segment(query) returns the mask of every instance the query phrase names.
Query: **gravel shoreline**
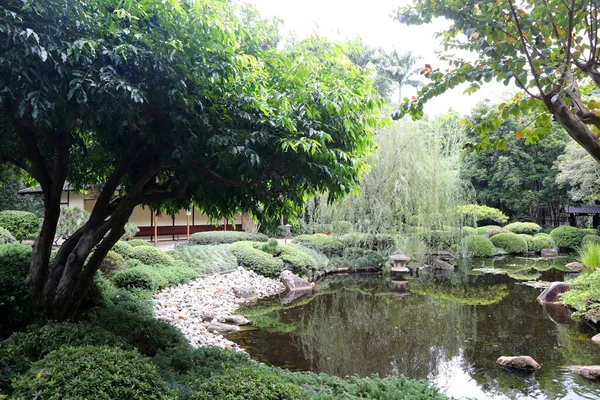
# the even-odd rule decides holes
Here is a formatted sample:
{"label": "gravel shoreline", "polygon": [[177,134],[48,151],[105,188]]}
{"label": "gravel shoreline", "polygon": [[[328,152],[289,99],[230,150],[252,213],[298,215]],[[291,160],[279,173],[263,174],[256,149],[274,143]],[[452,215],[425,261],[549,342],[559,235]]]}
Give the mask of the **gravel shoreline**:
{"label": "gravel shoreline", "polygon": [[193,347],[215,346],[221,348],[242,350],[235,343],[224,338],[222,334],[213,332],[208,329],[212,323],[221,322],[226,317],[232,315],[243,304],[264,297],[276,295],[284,291],[285,287],[279,280],[267,278],[239,266],[235,271],[225,274],[215,274],[198,278],[187,283],[163,290],[154,294],[154,314],[157,319],[165,321],[178,328],[184,335]]}

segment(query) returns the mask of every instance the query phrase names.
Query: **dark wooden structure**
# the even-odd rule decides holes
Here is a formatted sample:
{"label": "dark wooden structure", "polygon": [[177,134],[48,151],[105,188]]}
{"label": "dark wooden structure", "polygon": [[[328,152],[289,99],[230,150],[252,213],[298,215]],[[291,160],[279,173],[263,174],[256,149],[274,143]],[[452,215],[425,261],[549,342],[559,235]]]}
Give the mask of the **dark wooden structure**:
{"label": "dark wooden structure", "polygon": [[593,204],[595,205],[565,205],[561,211],[561,214],[565,215],[568,219],[570,226],[576,226],[577,224],[576,220],[577,216],[592,216],[592,224],[594,229],[598,229],[600,225],[600,205]]}

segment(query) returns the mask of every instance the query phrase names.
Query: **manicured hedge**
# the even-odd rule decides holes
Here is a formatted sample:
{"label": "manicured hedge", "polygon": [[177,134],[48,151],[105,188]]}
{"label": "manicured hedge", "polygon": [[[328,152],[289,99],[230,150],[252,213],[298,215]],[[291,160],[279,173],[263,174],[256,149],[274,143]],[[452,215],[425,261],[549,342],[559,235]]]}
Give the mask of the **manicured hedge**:
{"label": "manicured hedge", "polygon": [[144,246],[133,247],[131,254],[131,258],[138,260],[147,265],[171,265],[174,261],[172,257],[171,257],[161,250],[157,248]]}
{"label": "manicured hedge", "polygon": [[485,225],[487,226],[483,226],[476,228],[478,236],[479,235],[487,235],[489,229],[499,229],[502,227],[495,225]]}
{"label": "manicured hedge", "polygon": [[542,233],[540,233],[533,236],[533,250],[537,252],[541,252],[544,249],[550,248],[554,248],[556,246],[554,241],[550,235]]}
{"label": "manicured hedge", "polygon": [[542,227],[537,224],[529,222],[515,222],[505,226],[504,228],[513,233],[520,234],[524,234],[533,235],[541,231]]}
{"label": "manicured hedge", "polygon": [[251,270],[261,275],[268,277],[278,277],[282,270],[283,270],[284,264],[282,260],[274,257],[272,255],[262,251],[253,247],[253,242],[245,241],[241,241],[229,245],[228,249],[237,259],[238,263],[242,266]]}
{"label": "manicured hedge", "polygon": [[502,233],[494,236],[490,239],[494,246],[502,249],[510,254],[515,254],[524,253],[528,251],[527,242],[523,238],[516,234],[512,233]]}
{"label": "manicured hedge", "polygon": [[585,235],[582,240],[581,243],[582,248],[584,246],[588,243],[600,243],[600,236],[594,235]]}
{"label": "manicured hedge", "polygon": [[127,244],[131,247],[136,247],[143,246],[150,247],[154,246],[148,241],[143,239],[135,239],[127,241]]}
{"label": "manicured hedge", "polygon": [[279,252],[278,258],[280,258],[283,262],[285,267],[291,270],[295,274],[300,276],[307,275],[313,271],[317,270],[317,262],[312,256],[292,246],[283,244],[278,246]]}
{"label": "manicured hedge", "polygon": [[490,230],[489,228],[485,236],[489,238],[502,233],[506,233],[510,232],[506,229],[504,228],[491,228]]}
{"label": "manicured hedge", "polygon": [[465,226],[461,228],[461,233],[464,237],[465,236],[477,235],[477,229],[472,227],[466,226]]}
{"label": "manicured hedge", "polygon": [[95,399],[99,400],[126,399],[136,400],[169,399],[168,390],[166,385],[159,376],[154,366],[137,352],[102,346],[84,346],[80,347],[66,347],[53,351],[40,361],[34,363],[30,371],[20,376],[13,382],[14,398],[33,399]]}
{"label": "manicured hedge", "polygon": [[584,235],[599,235],[599,231],[597,229],[589,228],[581,228],[581,232],[582,231]]}
{"label": "manicured hedge", "polygon": [[40,228],[40,219],[33,213],[25,211],[6,210],[0,212],[0,226],[9,231],[16,240],[21,241],[25,239],[34,237]]}
{"label": "manicured hedge", "polygon": [[169,253],[174,259],[184,261],[192,268],[196,270],[200,274],[205,274],[228,271],[236,269],[238,265],[236,257],[227,249],[228,245],[224,244],[222,245],[187,245],[179,246],[173,251]]}
{"label": "manicured hedge", "polygon": [[575,250],[580,247],[582,239],[586,234],[576,227],[566,226],[560,226],[551,231],[550,234],[556,245],[560,248],[566,249]]}
{"label": "manicured hedge", "polygon": [[335,239],[323,234],[316,234],[312,235],[301,235],[296,237],[293,242],[299,244],[317,251],[328,256],[341,255],[344,246],[341,240]]}
{"label": "manicured hedge", "polygon": [[522,238],[526,241],[527,245],[528,251],[534,251],[534,247],[533,236],[526,234],[518,234],[518,236]]}
{"label": "manicured hedge", "polygon": [[0,245],[6,244],[8,243],[12,243],[16,242],[16,240],[12,234],[6,229],[0,227]]}
{"label": "manicured hedge", "polygon": [[473,256],[478,257],[483,257],[492,256],[494,253],[494,245],[491,240],[485,237],[477,235],[472,235],[466,237],[462,239],[462,246],[466,246],[467,250],[473,252]]}
{"label": "manicured hedge", "polygon": [[264,242],[268,241],[268,236],[260,233],[255,233],[232,231],[216,231],[212,232],[202,232],[191,234],[189,244],[202,245],[228,244],[242,241],[247,241]]}
{"label": "manicured hedge", "polygon": [[153,291],[158,289],[160,277],[156,274],[153,267],[143,265],[125,269],[116,273],[112,280],[113,283],[117,288],[130,289],[134,288]]}
{"label": "manicured hedge", "polygon": [[112,250],[117,253],[121,255],[124,259],[127,259],[132,257],[133,248],[127,242],[119,240],[113,247]]}
{"label": "manicured hedge", "polygon": [[125,259],[121,255],[116,252],[111,250],[107,254],[102,262],[99,267],[100,271],[109,276],[125,268],[126,264]]}

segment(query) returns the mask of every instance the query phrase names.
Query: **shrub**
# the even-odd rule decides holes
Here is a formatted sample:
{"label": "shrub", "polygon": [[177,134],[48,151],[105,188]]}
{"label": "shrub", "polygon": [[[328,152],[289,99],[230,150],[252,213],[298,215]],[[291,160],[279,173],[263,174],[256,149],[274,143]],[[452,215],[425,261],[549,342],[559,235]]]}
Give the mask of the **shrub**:
{"label": "shrub", "polygon": [[464,236],[468,236],[477,235],[477,229],[472,227],[466,226],[465,226],[461,228],[461,234]]}
{"label": "shrub", "polygon": [[317,270],[317,264],[315,259],[308,254],[292,246],[283,244],[279,246],[280,254],[279,252],[279,257],[283,262],[285,267],[289,268],[294,273],[299,276],[308,275],[313,271]]}
{"label": "shrub", "polygon": [[489,238],[501,233],[506,233],[510,232],[506,229],[504,228],[492,228],[488,229],[486,234],[484,235]]}
{"label": "shrub", "polygon": [[139,316],[151,318],[153,315],[153,302],[151,297],[146,299],[140,297],[135,295],[135,291],[120,289],[116,289],[107,295],[107,300],[112,305],[122,310],[126,310]]}
{"label": "shrub", "polygon": [[588,241],[578,250],[580,261],[587,269],[594,270],[598,269],[600,266],[600,243]]}
{"label": "shrub", "polygon": [[127,222],[124,226],[124,230],[125,232],[121,238],[121,240],[129,240],[133,238],[140,230],[136,224],[135,223]]}
{"label": "shrub", "polygon": [[12,332],[22,328],[31,323],[33,318],[38,315],[25,287],[25,282],[28,272],[31,258],[32,250],[31,246],[17,243],[0,245],[0,316],[0,337],[6,336]]}
{"label": "shrub", "polygon": [[581,243],[582,248],[587,243],[600,243],[600,236],[594,235],[585,235],[582,240]]}
{"label": "shrub", "polygon": [[278,243],[277,239],[270,239],[269,241],[260,245],[260,250],[267,253],[277,256],[279,252],[280,251],[278,247],[279,243]]}
{"label": "shrub", "polygon": [[283,226],[279,225],[281,226],[277,226],[276,231],[276,236],[279,237],[286,237],[290,235],[291,231],[291,230],[289,226]]}
{"label": "shrub", "polygon": [[323,254],[319,252],[304,246],[298,243],[292,243],[288,245],[308,255],[314,259],[316,263],[317,269],[325,270],[330,260]]}
{"label": "shrub", "polygon": [[125,268],[126,264],[125,259],[119,254],[111,250],[107,254],[102,262],[99,267],[100,271],[109,276]]}
{"label": "shrub", "polygon": [[268,277],[278,277],[283,269],[283,261],[269,254],[254,248],[252,242],[243,241],[231,244],[228,248],[235,257],[240,265],[249,269],[261,275]]}
{"label": "shrub", "polygon": [[[166,266],[160,265],[151,266],[161,278],[158,282],[159,282],[159,289],[168,286],[173,286],[178,284],[187,282],[197,277],[197,271],[191,268],[183,261],[176,261],[171,265]],[[165,282],[164,286],[160,286],[160,285],[163,280]]]}
{"label": "shrub", "polygon": [[550,235],[542,233],[540,233],[533,236],[533,250],[537,252],[541,252],[542,250],[543,249],[556,247],[554,241]]}
{"label": "shrub", "polygon": [[71,236],[87,222],[90,216],[90,213],[78,207],[61,206],[59,219],[57,225],[55,236],[55,242],[57,242],[61,239],[65,240]]}
{"label": "shrub", "polygon": [[454,244],[457,239],[459,239],[457,234],[453,232],[449,231],[435,230],[428,230],[420,233],[419,238],[426,244],[428,248],[437,250],[442,249],[448,248]]}
{"label": "shrub", "polygon": [[345,248],[361,248],[367,250],[386,252],[393,253],[397,248],[397,241],[393,235],[385,234],[373,234],[353,233],[342,236],[341,240]]}
{"label": "shrub", "polygon": [[486,235],[488,234],[488,230],[493,229],[501,229],[501,227],[496,225],[487,225],[485,226],[477,227],[476,230],[478,235]]}
{"label": "shrub", "polygon": [[598,230],[597,229],[589,228],[580,228],[584,235],[594,235],[598,236],[599,234]]}
{"label": "shrub", "polygon": [[341,255],[344,245],[340,240],[331,238],[326,235],[320,234],[316,234],[312,235],[301,235],[296,237],[292,242],[297,243],[329,256],[336,255]]}
{"label": "shrub", "polygon": [[501,210],[483,205],[479,206],[480,205],[470,204],[469,205],[461,206],[459,209],[460,213],[465,216],[466,220],[470,223],[474,223],[491,221],[499,224],[503,224],[507,222],[508,218]]}
{"label": "shrub", "polygon": [[33,213],[25,211],[6,210],[4,211],[0,211],[0,226],[9,231],[16,240],[21,241],[36,235],[40,228],[40,219]]}
{"label": "shrub", "polygon": [[301,220],[300,220],[293,225],[291,229],[292,233],[299,235],[312,234],[312,229],[311,231],[310,225]]}
{"label": "shrub", "polygon": [[135,351],[128,351],[114,348],[97,346],[85,346],[81,347],[64,347],[51,353],[40,361],[34,363],[30,371],[16,379],[13,383],[15,398],[82,399],[88,398],[99,399],[167,399],[168,390],[165,383],[161,380],[154,366],[150,364],[148,360]]}
{"label": "shrub", "polygon": [[184,245],[177,246],[176,250],[169,254],[176,260],[181,260],[185,262],[192,268],[202,274],[221,272],[236,269],[238,265],[236,257],[232,253],[227,250],[228,245]]}
{"label": "shrub", "polygon": [[131,258],[138,260],[147,265],[171,265],[174,261],[172,257],[171,257],[161,250],[157,248],[153,247],[143,246],[137,246],[132,249]]}
{"label": "shrub", "polygon": [[243,367],[226,371],[224,375],[218,375],[207,380],[198,380],[192,385],[193,389],[193,395],[189,398],[195,400],[210,399],[233,399],[260,400],[300,399],[309,397],[303,393],[301,386],[290,383],[282,377],[271,372],[268,368],[254,367]]}
{"label": "shrub", "polygon": [[533,235],[541,231],[542,227],[537,224],[529,222],[515,222],[505,226],[504,228],[511,232],[518,234],[524,234]]}
{"label": "shrub", "polygon": [[135,239],[127,241],[127,244],[131,247],[138,247],[142,246],[149,247],[153,247],[153,246],[149,241],[142,239]]}
{"label": "shrub", "polygon": [[518,234],[518,236],[522,238],[526,241],[527,245],[527,251],[534,251],[534,247],[533,236],[526,234]]}
{"label": "shrub", "polygon": [[518,235],[513,233],[502,233],[494,236],[490,239],[494,246],[500,248],[504,250],[510,254],[516,254],[523,253],[527,252],[527,242],[522,238]]}
{"label": "shrub", "polygon": [[192,234],[189,241],[191,244],[200,245],[228,244],[243,241],[267,242],[269,238],[265,235],[260,233],[255,233],[231,231],[216,231],[212,232],[201,232]]}
{"label": "shrub", "polygon": [[135,288],[153,291],[159,287],[159,282],[156,281],[158,277],[151,267],[147,266],[138,266],[125,269],[116,273],[113,278],[112,281],[116,287],[126,289]]}
{"label": "shrub", "polygon": [[128,259],[132,257],[133,248],[126,242],[120,240],[113,246],[112,250],[117,253],[121,255],[124,259]]}
{"label": "shrub", "polygon": [[494,253],[494,245],[491,240],[485,237],[477,235],[471,235],[463,238],[461,244],[466,247],[467,250],[473,252],[474,257],[481,257],[492,256]]}
{"label": "shrub", "polygon": [[317,233],[331,233],[333,230],[333,226],[332,224],[324,223],[311,223],[310,225],[309,223],[309,228],[310,232],[314,234]]}
{"label": "shrub", "polygon": [[362,270],[377,269],[381,268],[389,261],[388,257],[389,253],[379,252],[356,247],[348,247],[343,249],[342,256],[334,257],[330,260],[330,266],[339,267],[350,268],[358,270]]}
{"label": "shrub", "polygon": [[0,245],[17,242],[16,241],[16,240],[11,233],[7,230],[1,227],[0,228]]}
{"label": "shrub", "polygon": [[600,268],[592,272],[581,274],[571,282],[571,289],[561,295],[561,304],[574,308],[578,311],[572,315],[577,316],[588,315],[596,318],[600,318]]}
{"label": "shrub", "polygon": [[560,226],[551,231],[550,234],[555,243],[559,248],[568,249],[574,250],[578,248],[581,244],[584,234],[581,230],[575,227],[567,226]]}
{"label": "shrub", "polygon": [[83,310],[99,306],[105,306],[108,296],[115,291],[115,286],[105,277],[101,271],[97,271],[95,275],[91,286],[87,289],[79,309]]}
{"label": "shrub", "polygon": [[351,233],[353,230],[353,226],[351,222],[347,221],[335,221],[332,226],[333,230],[333,233],[337,235],[345,235]]}

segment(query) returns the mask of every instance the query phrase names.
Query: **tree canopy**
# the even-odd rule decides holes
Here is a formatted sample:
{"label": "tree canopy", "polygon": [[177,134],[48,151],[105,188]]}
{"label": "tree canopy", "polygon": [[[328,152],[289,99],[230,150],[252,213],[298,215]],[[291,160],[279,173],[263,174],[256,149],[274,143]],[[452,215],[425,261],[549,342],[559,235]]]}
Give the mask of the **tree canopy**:
{"label": "tree canopy", "polygon": [[[264,20],[253,8],[225,0],[166,1],[72,0],[9,0],[0,4],[0,141],[0,162],[13,164],[29,173],[42,187],[45,203],[44,225],[34,248],[28,283],[29,294],[54,318],[61,319],[73,312],[106,253],[123,234],[123,227],[136,204],[148,204],[171,211],[194,204],[212,216],[228,216],[241,210],[274,215],[283,207],[299,207],[308,195],[326,190],[338,197],[356,188],[373,144],[372,133],[379,122],[382,100],[375,92],[367,72],[348,61],[346,46],[315,38],[278,45],[277,22]],[[96,204],[88,222],[63,244],[51,266],[48,261],[59,215],[60,196],[65,179],[76,189],[99,188]]]}
{"label": "tree canopy", "polygon": [[[421,0],[398,10],[396,18],[405,24],[422,24],[431,22],[438,18],[446,18],[452,22],[449,28],[437,34],[443,39],[445,49],[441,58],[449,62],[450,68],[446,72],[434,67],[423,71],[431,80],[419,93],[417,99],[403,103],[395,116],[400,117],[408,113],[416,118],[422,116],[424,102],[464,82],[471,82],[467,92],[478,90],[481,84],[494,79],[507,85],[513,84],[522,90],[511,101],[500,106],[498,112],[475,127],[475,132],[480,135],[476,148],[505,148],[506,141],[490,134],[510,115],[519,116],[525,111],[530,111],[533,118],[519,128],[518,134],[529,143],[537,141],[551,131],[553,118],[567,131],[570,136],[600,162],[600,143],[596,135],[600,132],[600,103],[595,94],[600,85],[598,34],[598,16],[600,3],[589,0],[527,0],[517,3],[513,0],[502,0],[491,2],[474,2],[462,0]],[[465,51],[472,53],[476,57],[462,57]]]}

